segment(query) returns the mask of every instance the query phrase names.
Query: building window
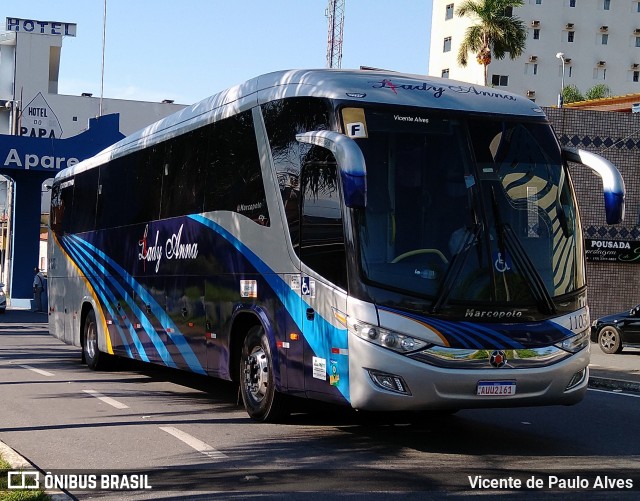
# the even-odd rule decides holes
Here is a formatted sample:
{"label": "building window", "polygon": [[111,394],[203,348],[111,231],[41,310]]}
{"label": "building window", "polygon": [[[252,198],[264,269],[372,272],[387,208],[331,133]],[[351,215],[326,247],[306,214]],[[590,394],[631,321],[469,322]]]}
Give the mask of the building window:
{"label": "building window", "polygon": [[606,10],[610,10],[610,0],[604,0],[603,3],[603,9]]}
{"label": "building window", "polygon": [[596,80],[606,80],[606,68],[604,68],[596,67],[595,69],[594,67],[593,78]]}
{"label": "building window", "polygon": [[449,78],[449,68],[447,68],[442,70],[441,75],[442,78]]}
{"label": "building window", "polygon": [[446,4],[446,9],[445,20],[448,20],[453,18],[454,12],[454,4],[452,3],[447,5]]}
{"label": "building window", "polygon": [[492,75],[492,85],[495,86],[500,86],[504,87],[508,86],[508,75]]}
{"label": "building window", "polygon": [[525,74],[530,75],[537,75],[538,71],[538,64],[536,63],[529,63],[525,64]]}
{"label": "building window", "polygon": [[533,30],[533,39],[538,40],[540,37],[540,29],[537,28]]}
{"label": "building window", "polygon": [[632,78],[633,82],[639,82],[640,80],[640,71],[633,71],[633,74]]}
{"label": "building window", "polygon": [[602,34],[601,39],[601,44],[603,45],[607,45],[608,43],[608,34]]}
{"label": "building window", "polygon": [[513,7],[506,7],[504,11],[504,15],[507,17],[513,17]]}
{"label": "building window", "polygon": [[569,7],[575,7],[576,5],[576,0],[570,0],[569,3]]}
{"label": "building window", "polygon": [[447,37],[444,39],[443,48],[443,52],[447,52],[451,51],[451,37]]}
{"label": "building window", "polygon": [[567,34],[567,41],[570,42],[574,42],[575,31],[568,31]]}
{"label": "building window", "polygon": [[536,0],[536,5],[540,5],[542,4],[542,0]]}
{"label": "building window", "polygon": [[635,37],[635,47],[640,47],[640,37]]}
{"label": "building window", "polygon": [[639,12],[640,14],[640,2],[637,2],[636,4],[637,10],[636,8],[637,12]]}

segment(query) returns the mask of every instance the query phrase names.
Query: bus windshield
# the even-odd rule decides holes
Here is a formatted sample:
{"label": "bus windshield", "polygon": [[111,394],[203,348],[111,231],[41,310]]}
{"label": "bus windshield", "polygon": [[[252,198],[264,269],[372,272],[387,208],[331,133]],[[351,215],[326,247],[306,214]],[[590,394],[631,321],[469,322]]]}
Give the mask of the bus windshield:
{"label": "bus windshield", "polygon": [[366,133],[356,139],[364,154],[367,167],[368,196],[366,209],[356,212],[356,227],[362,270],[367,282],[429,300],[436,304],[488,303],[509,306],[527,306],[542,305],[553,311],[553,298],[576,291],[585,285],[583,254],[575,197],[561,158],[560,148],[548,124],[500,117],[481,118],[413,109],[387,111],[366,109]]}

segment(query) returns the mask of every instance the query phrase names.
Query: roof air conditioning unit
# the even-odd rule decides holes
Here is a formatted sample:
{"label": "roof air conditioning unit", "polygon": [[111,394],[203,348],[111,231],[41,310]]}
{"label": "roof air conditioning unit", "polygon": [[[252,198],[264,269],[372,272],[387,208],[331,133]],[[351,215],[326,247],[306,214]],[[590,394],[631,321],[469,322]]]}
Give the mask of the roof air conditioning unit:
{"label": "roof air conditioning unit", "polygon": [[534,55],[531,55],[529,58],[529,62],[532,62],[533,63],[538,61],[538,56]]}
{"label": "roof air conditioning unit", "polygon": [[603,32],[609,31],[608,30],[608,26],[606,25],[604,25],[600,27],[600,31]]}
{"label": "roof air conditioning unit", "polygon": [[632,69],[636,69],[640,68],[640,64],[636,63],[632,63],[631,66]]}
{"label": "roof air conditioning unit", "polygon": [[597,65],[598,67],[602,67],[606,66],[606,61],[598,61]]}
{"label": "roof air conditioning unit", "polygon": [[572,60],[571,58],[565,58],[564,60],[565,64],[570,64]]}
{"label": "roof air conditioning unit", "polygon": [[634,35],[640,35],[640,30],[639,28],[635,28],[637,29],[634,29]]}
{"label": "roof air conditioning unit", "polygon": [[534,97],[536,93],[535,90],[527,90],[526,95],[528,97]]}
{"label": "roof air conditioning unit", "polygon": [[531,26],[534,27],[539,27],[540,25],[540,21],[538,20],[534,20],[531,22]]}
{"label": "roof air conditioning unit", "polygon": [[567,23],[565,26],[566,29],[568,30],[572,30],[574,27],[574,23]]}

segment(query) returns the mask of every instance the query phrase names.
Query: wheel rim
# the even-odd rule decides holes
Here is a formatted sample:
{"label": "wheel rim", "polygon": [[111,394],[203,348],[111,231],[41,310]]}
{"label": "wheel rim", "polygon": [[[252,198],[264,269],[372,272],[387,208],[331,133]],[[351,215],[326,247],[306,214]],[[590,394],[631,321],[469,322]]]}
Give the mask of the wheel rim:
{"label": "wheel rim", "polygon": [[264,399],[268,389],[269,367],[268,358],[264,350],[260,347],[256,347],[247,358],[245,362],[245,369],[244,373],[245,381],[245,386],[250,396],[258,403]]}
{"label": "wheel rim", "polygon": [[615,332],[611,329],[606,329],[601,333],[600,342],[602,347],[609,350],[614,349],[617,341],[617,336]]}
{"label": "wheel rim", "polygon": [[85,345],[85,349],[88,357],[91,359],[95,358],[97,350],[97,332],[94,324],[90,323],[87,327]]}

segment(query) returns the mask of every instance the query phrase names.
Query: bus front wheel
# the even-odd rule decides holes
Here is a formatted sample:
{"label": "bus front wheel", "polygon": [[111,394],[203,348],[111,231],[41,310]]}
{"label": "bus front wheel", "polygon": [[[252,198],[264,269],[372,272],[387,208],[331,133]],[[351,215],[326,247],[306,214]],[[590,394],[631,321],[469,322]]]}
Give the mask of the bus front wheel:
{"label": "bus front wheel", "polygon": [[267,336],[262,326],[254,326],[248,332],[244,340],[240,363],[240,386],[244,407],[252,419],[262,422],[273,422],[286,415],[285,396],[277,392],[275,388],[273,359]]}

